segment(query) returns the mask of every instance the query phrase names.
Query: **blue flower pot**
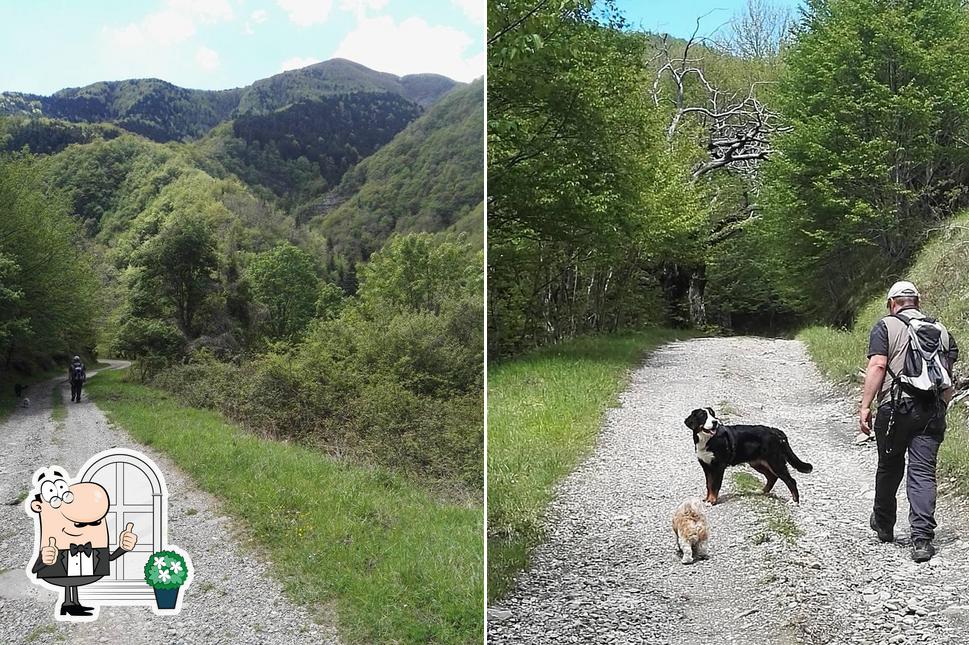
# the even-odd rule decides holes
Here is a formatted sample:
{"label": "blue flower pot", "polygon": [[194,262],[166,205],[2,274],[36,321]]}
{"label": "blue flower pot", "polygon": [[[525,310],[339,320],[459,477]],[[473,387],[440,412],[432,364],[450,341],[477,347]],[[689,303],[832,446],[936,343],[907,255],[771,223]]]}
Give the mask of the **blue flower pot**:
{"label": "blue flower pot", "polygon": [[172,589],[154,589],[154,596],[155,594],[157,608],[161,610],[170,609],[175,609],[178,593],[180,588],[178,587]]}

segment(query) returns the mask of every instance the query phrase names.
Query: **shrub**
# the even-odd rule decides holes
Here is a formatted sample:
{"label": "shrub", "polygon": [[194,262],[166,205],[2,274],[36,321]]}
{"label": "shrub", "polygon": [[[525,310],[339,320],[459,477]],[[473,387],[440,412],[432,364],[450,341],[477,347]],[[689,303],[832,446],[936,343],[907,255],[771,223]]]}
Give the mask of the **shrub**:
{"label": "shrub", "polygon": [[[467,483],[472,490],[478,489],[482,477],[483,425],[483,310],[480,299],[480,257],[464,245],[426,235],[408,236],[391,243],[367,271],[360,299],[338,299],[338,315],[327,305],[327,315],[311,322],[299,343],[272,343],[267,351],[238,365],[219,362],[206,352],[156,378],[156,382],[190,405],[216,408],[252,431],[271,437],[293,439],[322,448],[331,454],[375,462],[422,477]],[[398,289],[427,270],[433,275],[399,295]]]}

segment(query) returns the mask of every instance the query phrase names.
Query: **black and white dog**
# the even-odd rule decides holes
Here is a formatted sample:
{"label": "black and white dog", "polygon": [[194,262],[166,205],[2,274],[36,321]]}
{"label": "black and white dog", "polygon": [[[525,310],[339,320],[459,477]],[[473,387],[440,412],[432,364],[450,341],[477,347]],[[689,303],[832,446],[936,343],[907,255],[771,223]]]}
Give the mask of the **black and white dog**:
{"label": "black and white dog", "polygon": [[705,501],[714,505],[717,501],[726,467],[747,463],[767,478],[762,493],[770,492],[777,480],[781,479],[788,487],[795,503],[800,502],[797,485],[786,465],[790,464],[801,473],[811,473],[813,465],[802,461],[795,455],[784,432],[776,428],[760,425],[724,425],[717,418],[712,408],[694,409],[684,423],[692,430],[697,458],[705,473],[707,492]]}

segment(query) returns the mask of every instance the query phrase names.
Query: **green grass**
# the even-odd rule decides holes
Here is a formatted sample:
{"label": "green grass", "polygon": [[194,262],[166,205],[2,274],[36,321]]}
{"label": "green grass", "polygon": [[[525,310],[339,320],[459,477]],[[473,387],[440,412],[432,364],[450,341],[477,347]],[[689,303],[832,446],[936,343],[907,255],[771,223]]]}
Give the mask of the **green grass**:
{"label": "green grass", "polygon": [[526,567],[529,551],[541,541],[542,518],[556,483],[572,470],[593,445],[600,428],[604,413],[627,383],[629,371],[654,347],[677,337],[672,330],[656,329],[633,334],[582,338],[550,347],[489,367],[488,408],[488,590],[490,602],[499,599],[507,591],[516,573]]}
{"label": "green grass", "polygon": [[67,410],[62,395],[61,391],[59,386],[55,385],[52,389],[51,394],[51,417],[54,422],[59,424],[64,422],[67,417]]}
{"label": "green grass", "polygon": [[753,474],[745,471],[733,471],[731,475],[736,493],[740,497],[748,498],[753,505],[758,516],[763,525],[763,530],[754,535],[752,539],[754,544],[760,544],[771,541],[775,536],[792,543],[800,536],[801,532],[793,518],[787,503],[772,496],[761,494],[764,482]]}
{"label": "green grass", "polygon": [[734,483],[734,487],[738,495],[743,496],[749,496],[759,494],[763,487],[763,482],[751,473],[743,471],[733,471],[731,475]]}
{"label": "green grass", "polygon": [[15,497],[5,502],[11,506],[15,506],[19,505],[23,503],[27,496],[29,491],[26,489],[21,489],[19,493]]}
{"label": "green grass", "polygon": [[[35,626],[26,637],[25,642],[29,643],[36,642],[43,642],[47,641],[56,634],[57,629],[55,625],[49,624]],[[62,640],[59,637],[58,640]]]}
{"label": "green grass", "polygon": [[867,364],[866,352],[867,348],[868,331],[858,328],[850,330],[841,330],[819,326],[815,326],[806,329],[799,333],[797,338],[806,344],[810,354],[821,371],[826,377],[840,384],[858,383],[856,376]]}
{"label": "green grass", "polygon": [[259,438],[239,429],[214,412],[183,407],[159,390],[125,381],[121,371],[108,371],[90,380],[87,391],[114,423],[126,429],[138,441],[170,456],[201,488],[221,498],[225,510],[241,522],[254,541],[270,555],[275,574],[293,600],[323,613],[335,608],[341,633],[350,642],[481,643],[483,624],[482,505],[445,503],[405,479],[377,468],[367,469],[338,462],[306,447]]}

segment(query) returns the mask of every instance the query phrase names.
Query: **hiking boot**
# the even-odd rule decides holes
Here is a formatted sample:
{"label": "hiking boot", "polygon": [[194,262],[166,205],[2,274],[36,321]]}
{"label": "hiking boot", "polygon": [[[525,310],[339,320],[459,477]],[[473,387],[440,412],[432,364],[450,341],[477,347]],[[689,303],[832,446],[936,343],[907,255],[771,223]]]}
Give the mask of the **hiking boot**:
{"label": "hiking boot", "polygon": [[931,541],[927,539],[917,539],[913,541],[912,554],[912,559],[917,563],[926,562],[932,558],[935,553],[935,549]]}
{"label": "hiking boot", "polygon": [[894,536],[893,531],[884,529],[877,524],[874,512],[870,516],[870,526],[873,531],[875,531],[878,538],[881,542],[885,543],[894,542]]}

